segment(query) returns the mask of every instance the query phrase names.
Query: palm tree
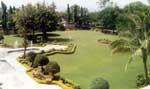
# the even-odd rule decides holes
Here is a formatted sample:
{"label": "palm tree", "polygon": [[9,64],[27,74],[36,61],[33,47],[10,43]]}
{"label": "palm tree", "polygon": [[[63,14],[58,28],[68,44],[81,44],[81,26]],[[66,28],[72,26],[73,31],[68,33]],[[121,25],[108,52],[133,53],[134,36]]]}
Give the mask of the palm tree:
{"label": "palm tree", "polygon": [[130,39],[121,39],[114,41],[111,45],[112,51],[113,53],[123,51],[131,51],[133,53],[128,61],[127,65],[126,63],[125,71],[127,68],[128,64],[130,64],[135,58],[135,56],[140,56],[143,62],[144,69],[145,73],[145,80],[146,78],[145,84],[147,85],[149,83],[148,70],[147,64],[148,54],[150,50],[150,21],[149,22],[150,16],[150,12],[144,13],[139,12],[141,13],[139,14],[130,14],[126,15],[128,20],[126,20],[127,22],[125,27],[124,21],[122,25],[121,26],[122,21],[119,25],[120,25],[120,29],[128,29],[128,30],[130,34]]}

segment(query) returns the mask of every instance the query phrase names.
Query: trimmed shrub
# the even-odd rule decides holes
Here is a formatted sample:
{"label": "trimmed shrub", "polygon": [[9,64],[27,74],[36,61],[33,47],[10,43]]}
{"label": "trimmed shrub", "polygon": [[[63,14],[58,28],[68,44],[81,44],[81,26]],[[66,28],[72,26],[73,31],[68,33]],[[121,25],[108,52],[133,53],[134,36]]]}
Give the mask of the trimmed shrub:
{"label": "trimmed shrub", "polygon": [[26,56],[26,60],[32,63],[33,63],[37,54],[34,52],[28,52]]}
{"label": "trimmed shrub", "polygon": [[81,89],[80,85],[75,85],[73,89]]}
{"label": "trimmed shrub", "polygon": [[106,79],[101,78],[97,78],[93,80],[90,86],[90,89],[109,89],[109,85],[108,81],[104,80]]}
{"label": "trimmed shrub", "polygon": [[43,68],[43,66],[48,64],[49,62],[49,61],[48,57],[47,57],[43,55],[40,55],[40,54],[36,56],[34,62],[33,61],[33,66],[31,67],[35,68],[39,66],[42,66]]}
{"label": "trimmed shrub", "polygon": [[4,38],[4,36],[0,34],[0,40],[3,40]]}
{"label": "trimmed shrub", "polygon": [[49,62],[46,66],[44,70],[44,74],[48,74],[51,73],[52,75],[56,75],[55,74],[60,72],[60,67],[57,62],[53,61]]}
{"label": "trimmed shrub", "polygon": [[145,82],[145,79],[143,74],[137,74],[136,77],[136,83],[137,87],[139,87],[144,86]]}

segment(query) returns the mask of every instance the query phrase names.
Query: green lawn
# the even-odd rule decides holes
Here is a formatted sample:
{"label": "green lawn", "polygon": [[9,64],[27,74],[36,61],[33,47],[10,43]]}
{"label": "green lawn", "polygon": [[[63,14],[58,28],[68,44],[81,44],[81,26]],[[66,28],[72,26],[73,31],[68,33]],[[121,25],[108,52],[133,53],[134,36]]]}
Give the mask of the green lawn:
{"label": "green lawn", "polygon": [[81,85],[82,89],[88,89],[89,85],[90,85],[91,81],[97,77],[102,77],[108,80],[110,84],[111,89],[134,89],[135,87],[135,76],[138,72],[139,73],[143,72],[143,69],[142,62],[139,60],[134,61],[131,65],[129,65],[127,72],[124,71],[125,63],[126,65],[129,55],[129,53],[122,54],[120,53],[111,55],[111,51],[108,45],[103,45],[96,42],[98,41],[96,40],[105,38],[106,39],[114,40],[118,38],[117,36],[108,35],[100,33],[101,32],[87,31],[70,31],[66,32],[56,32],[61,35],[60,38],[70,38],[70,37],[74,40],[70,42],[73,43],[77,44],[77,49],[75,53],[76,54],[68,55],[57,54],[49,57],[51,60],[55,60],[60,64],[61,68],[61,75],[65,77],[66,78],[70,79],[77,83]]}
{"label": "green lawn", "polygon": [[[64,40],[65,38],[67,43],[72,43],[77,44],[77,48],[75,53],[70,55],[58,54],[51,56],[48,57],[52,60],[58,61],[57,62],[60,64],[61,68],[61,75],[66,78],[72,80],[77,83],[81,85],[82,89],[88,89],[89,85],[90,85],[91,81],[97,77],[102,77],[109,81],[110,85],[110,89],[134,89],[135,87],[135,76],[138,72],[139,73],[143,72],[143,66],[141,60],[136,60],[129,65],[127,72],[124,71],[125,63],[126,65],[129,55],[129,53],[123,53],[115,54],[111,55],[111,51],[108,45],[105,45],[98,43],[97,42],[98,39],[107,39],[114,40],[119,38],[116,36],[103,34],[103,33],[91,31],[66,31],[64,32],[54,32],[61,35],[56,38],[58,39],[60,38]],[[15,40],[18,40],[20,44],[22,41],[22,39],[11,35],[12,36],[5,36],[5,43],[10,44],[14,44]],[[72,41],[67,41],[68,38],[72,38]]]}
{"label": "green lawn", "polygon": [[8,45],[15,45],[16,42],[16,40],[19,46],[23,44],[23,38],[18,37],[13,35],[8,35],[4,36],[5,40],[4,38],[4,43]]}

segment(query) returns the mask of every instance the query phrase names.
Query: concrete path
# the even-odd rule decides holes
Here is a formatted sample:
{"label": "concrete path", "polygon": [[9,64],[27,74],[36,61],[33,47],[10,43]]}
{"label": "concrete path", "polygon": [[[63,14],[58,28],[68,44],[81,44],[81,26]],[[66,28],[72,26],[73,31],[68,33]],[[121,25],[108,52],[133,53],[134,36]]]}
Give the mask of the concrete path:
{"label": "concrete path", "polygon": [[147,86],[143,88],[140,89],[150,89],[150,85]]}
{"label": "concrete path", "polygon": [[26,73],[24,68],[21,64],[17,62],[16,58],[20,55],[21,55],[22,52],[16,52],[8,53],[9,50],[14,50],[12,49],[4,48],[0,48],[0,89],[2,88],[3,89],[62,89],[59,86],[55,85],[51,85],[39,84],[29,77]]}

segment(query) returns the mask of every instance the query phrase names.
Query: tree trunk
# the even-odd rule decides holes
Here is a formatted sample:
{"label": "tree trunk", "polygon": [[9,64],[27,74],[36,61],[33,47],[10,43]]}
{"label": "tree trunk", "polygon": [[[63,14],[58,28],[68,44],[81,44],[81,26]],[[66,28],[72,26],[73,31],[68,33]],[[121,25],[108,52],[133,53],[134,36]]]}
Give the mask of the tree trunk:
{"label": "tree trunk", "polygon": [[34,37],[35,35],[35,33],[33,29],[32,34]]}
{"label": "tree trunk", "polygon": [[47,35],[46,30],[43,29],[43,41],[46,42],[47,40]]}
{"label": "tree trunk", "polygon": [[145,76],[146,82],[145,80],[146,83],[144,84],[148,85],[149,83],[148,70],[147,63],[147,59],[148,55],[147,57],[148,53],[147,55],[147,50],[143,48],[142,49],[142,54],[144,67]]}
{"label": "tree trunk", "polygon": [[27,37],[26,35],[27,35],[25,30],[24,37],[24,58],[26,58],[26,54],[27,44],[27,40],[26,42]]}
{"label": "tree trunk", "polygon": [[24,58],[26,58],[26,51],[27,45],[26,47],[26,42],[24,42]]}
{"label": "tree trunk", "polygon": [[143,61],[145,74],[146,81],[146,85],[150,84],[149,83],[148,70],[147,65],[147,61]]}

